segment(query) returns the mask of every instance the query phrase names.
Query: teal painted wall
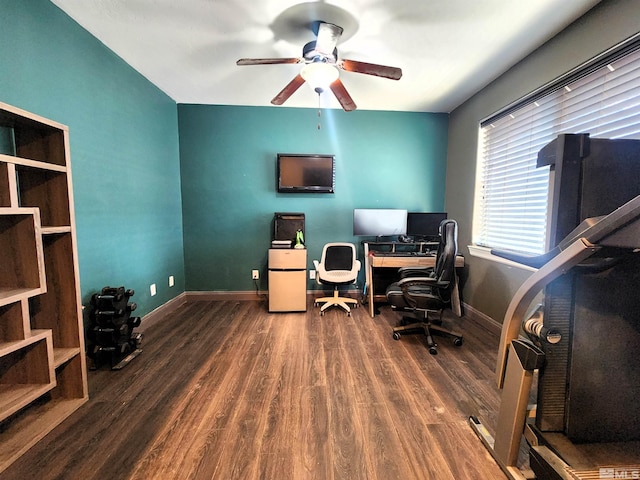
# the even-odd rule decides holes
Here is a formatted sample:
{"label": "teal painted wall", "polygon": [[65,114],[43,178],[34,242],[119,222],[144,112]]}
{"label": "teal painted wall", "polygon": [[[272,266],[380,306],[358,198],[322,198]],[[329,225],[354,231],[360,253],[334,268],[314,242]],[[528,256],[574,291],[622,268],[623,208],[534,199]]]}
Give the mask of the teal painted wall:
{"label": "teal painted wall", "polygon": [[[360,240],[352,236],[352,208],[406,208],[412,210],[443,210],[444,204],[448,115],[442,114],[357,111],[324,111],[321,130],[317,130],[317,109],[304,109],[178,105],[47,0],[0,0],[0,100],[69,126],[82,295],[84,303],[104,285],[125,285],[136,290],[137,313],[144,315],[186,290],[215,291],[253,291],[250,270],[262,269],[261,288],[266,288],[266,260],[274,211],[305,211],[309,267],[327,241]],[[279,152],[336,154],[336,193],[332,195],[277,194],[275,190],[275,155]],[[148,285],[157,283],[158,295],[151,298]],[[175,275],[176,286],[168,288],[168,275]]]}
{"label": "teal painted wall", "polygon": [[[249,291],[254,288],[250,274],[252,269],[262,270],[260,289],[266,289],[266,265],[274,212],[304,212],[309,268],[320,255],[323,244],[332,241],[360,241],[352,236],[352,213],[354,208],[404,208],[417,211],[441,211],[444,207],[448,114],[362,111],[323,111],[320,131],[316,109],[190,105],[178,105],[179,119],[186,285],[188,291]],[[280,153],[334,153],[336,161],[335,194],[281,194],[276,192],[276,155]],[[315,282],[310,281],[308,287],[315,288]]]}
{"label": "teal painted wall", "polygon": [[[86,305],[91,294],[105,285],[124,285],[137,291],[133,299],[139,306],[137,314],[145,314],[184,291],[184,275],[177,119],[177,108],[174,102],[47,0],[0,0],[0,100],[69,126],[82,297]],[[158,295],[151,298],[149,290],[150,283],[157,283]],[[170,290],[168,286],[168,275],[175,275],[176,285]]]}

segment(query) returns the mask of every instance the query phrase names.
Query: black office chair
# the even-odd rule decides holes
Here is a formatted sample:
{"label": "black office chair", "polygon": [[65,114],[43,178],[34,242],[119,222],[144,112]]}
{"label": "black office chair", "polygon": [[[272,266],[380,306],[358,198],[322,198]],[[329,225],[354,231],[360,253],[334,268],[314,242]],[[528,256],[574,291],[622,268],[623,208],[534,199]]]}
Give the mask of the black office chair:
{"label": "black office chair", "polygon": [[[409,267],[399,269],[400,280],[387,287],[386,296],[394,311],[400,312],[403,316],[399,325],[393,329],[393,338],[399,340],[403,334],[423,333],[426,337],[430,354],[437,354],[436,346],[431,333],[445,334],[454,338],[454,345],[459,346],[463,344],[463,336],[459,333],[442,327],[442,318],[444,309],[451,304],[451,293],[455,279],[455,261],[457,253],[457,223],[451,219],[446,219],[440,225],[440,241],[434,268]],[[429,315],[438,314],[437,319],[431,320]],[[410,318],[414,322],[409,322],[406,318]]]}
{"label": "black office chair", "polygon": [[334,289],[334,293],[332,297],[325,297],[319,298],[314,301],[315,306],[323,303],[320,312],[321,316],[330,306],[339,306],[345,310],[350,317],[350,304],[357,308],[359,300],[352,298],[339,296],[338,291],[338,286],[352,284],[356,282],[361,263],[356,257],[356,248],[354,244],[348,243],[328,243],[323,248],[321,261],[314,260],[317,281],[321,284],[333,285]]}

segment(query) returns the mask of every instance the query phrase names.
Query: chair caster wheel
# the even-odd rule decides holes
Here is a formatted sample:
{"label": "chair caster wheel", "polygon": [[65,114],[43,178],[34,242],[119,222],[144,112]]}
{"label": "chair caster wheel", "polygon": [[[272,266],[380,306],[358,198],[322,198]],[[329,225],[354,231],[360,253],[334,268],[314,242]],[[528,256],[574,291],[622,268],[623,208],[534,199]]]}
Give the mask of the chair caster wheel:
{"label": "chair caster wheel", "polygon": [[351,313],[349,312],[348,311],[346,315],[348,316],[346,317],[351,317]]}
{"label": "chair caster wheel", "polygon": [[393,335],[393,339],[396,340],[400,340],[401,338],[401,334],[397,332],[394,332]]}
{"label": "chair caster wheel", "polygon": [[429,347],[429,349],[428,349],[430,354],[433,355],[437,355],[438,352],[437,351],[436,347]]}
{"label": "chair caster wheel", "polygon": [[326,312],[322,311],[320,312],[320,316],[324,316],[324,313]]}
{"label": "chair caster wheel", "polygon": [[454,346],[459,347],[463,344],[463,338],[461,337],[456,337],[453,341]]}

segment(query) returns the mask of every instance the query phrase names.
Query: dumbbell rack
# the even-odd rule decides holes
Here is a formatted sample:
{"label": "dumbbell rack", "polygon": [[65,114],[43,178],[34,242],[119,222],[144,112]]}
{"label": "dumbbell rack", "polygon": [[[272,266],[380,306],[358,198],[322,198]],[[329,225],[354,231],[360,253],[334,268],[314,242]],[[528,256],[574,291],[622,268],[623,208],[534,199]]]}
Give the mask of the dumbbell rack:
{"label": "dumbbell rack", "polygon": [[136,303],[128,301],[134,294],[133,290],[122,287],[113,287],[105,286],[102,291],[91,296],[91,309],[89,315],[90,324],[87,333],[87,353],[92,362],[90,368],[95,369],[99,368],[107,357],[112,370],[120,370],[143,351],[140,347],[143,337],[142,333],[133,333],[134,328],[140,325],[141,317],[132,317],[131,314],[137,307]]}

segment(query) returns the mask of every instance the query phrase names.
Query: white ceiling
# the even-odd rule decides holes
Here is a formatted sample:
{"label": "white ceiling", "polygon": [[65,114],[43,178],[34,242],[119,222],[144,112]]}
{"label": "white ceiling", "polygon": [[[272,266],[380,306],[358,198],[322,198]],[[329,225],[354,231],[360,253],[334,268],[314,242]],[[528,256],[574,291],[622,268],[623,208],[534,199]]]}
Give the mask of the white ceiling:
{"label": "white ceiling", "polygon": [[[50,0],[178,103],[265,106],[300,70],[300,65],[235,66],[238,58],[301,57],[303,44],[315,38],[308,25],[313,19],[340,24],[345,30],[338,48],[339,57],[402,68],[404,76],[398,81],[341,71],[341,79],[360,110],[449,112],[598,3],[599,0],[345,0],[310,2],[286,0]],[[299,88],[283,106],[316,108],[319,99],[311,88]],[[319,100],[324,108],[341,108],[329,91]]]}

